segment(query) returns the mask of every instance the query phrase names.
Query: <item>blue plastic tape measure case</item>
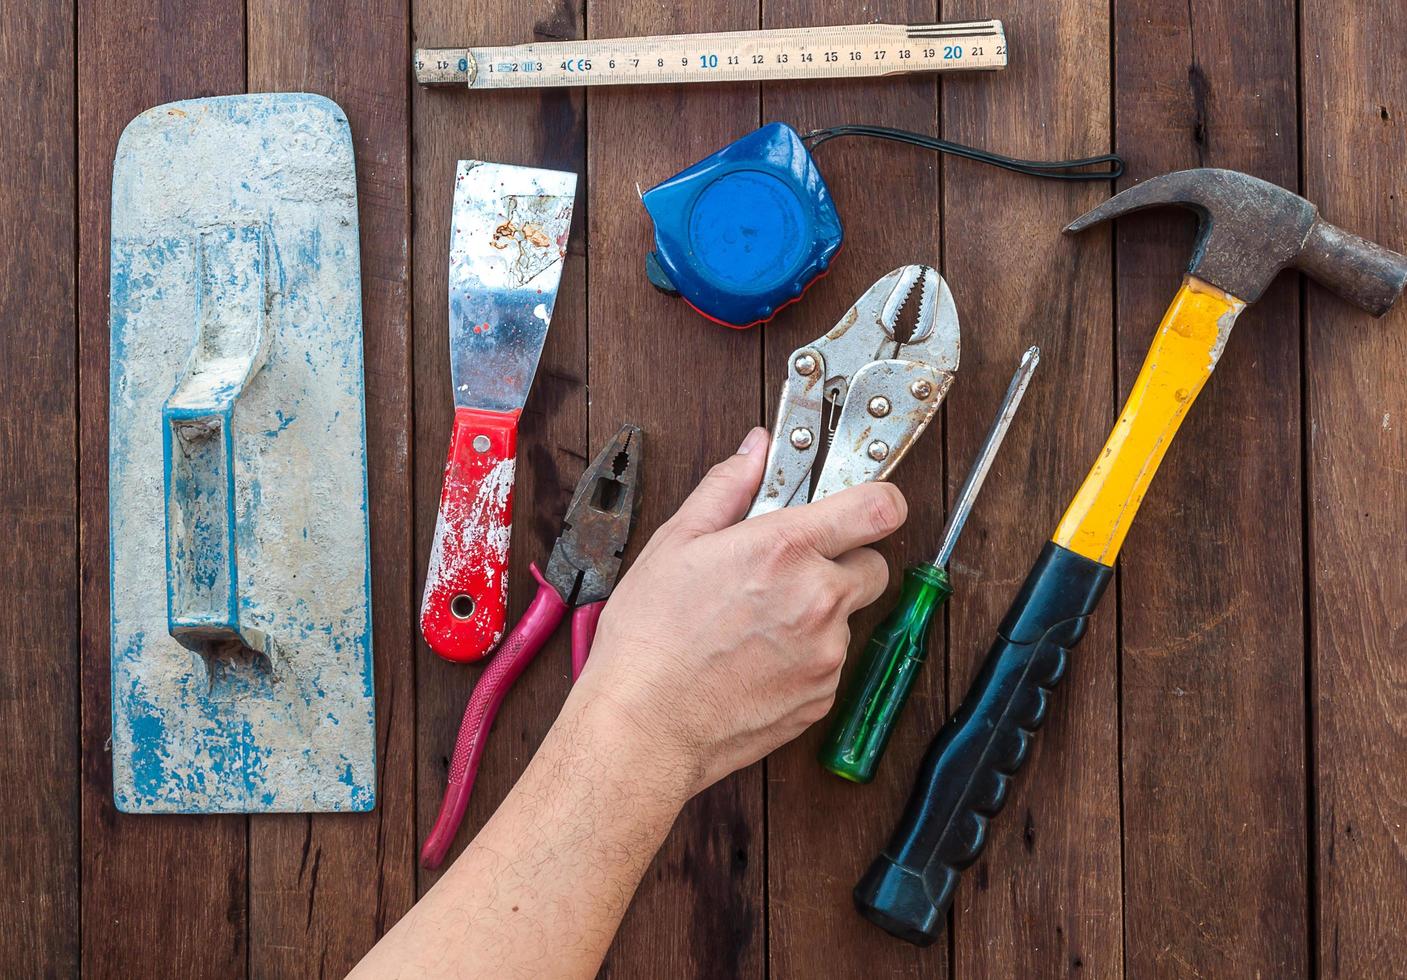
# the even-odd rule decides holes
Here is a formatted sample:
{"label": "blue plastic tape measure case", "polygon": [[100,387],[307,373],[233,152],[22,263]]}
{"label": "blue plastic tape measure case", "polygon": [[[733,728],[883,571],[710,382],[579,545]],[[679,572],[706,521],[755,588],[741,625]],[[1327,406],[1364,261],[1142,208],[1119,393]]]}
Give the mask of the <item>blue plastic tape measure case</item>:
{"label": "blue plastic tape measure case", "polygon": [[647,273],[653,285],[681,296],[702,315],[731,327],[744,328],[771,319],[780,308],[798,299],[814,280],[824,274],[843,241],[842,226],[825,182],[800,136],[784,123],[773,123],[748,135],[645,192],[642,200],[655,226],[655,250],[647,257]]}

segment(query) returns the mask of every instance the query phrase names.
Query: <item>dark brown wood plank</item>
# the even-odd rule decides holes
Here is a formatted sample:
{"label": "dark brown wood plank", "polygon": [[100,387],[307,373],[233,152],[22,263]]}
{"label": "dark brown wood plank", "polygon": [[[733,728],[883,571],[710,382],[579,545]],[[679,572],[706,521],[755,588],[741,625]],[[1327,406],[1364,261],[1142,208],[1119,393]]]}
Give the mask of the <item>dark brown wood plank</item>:
{"label": "dark brown wood plank", "polygon": [[129,816],[116,813],[112,799],[111,758],[106,746],[110,733],[107,477],[108,319],[108,247],[111,170],[117,139],[126,123],[142,110],[170,100],[242,92],[245,80],[243,7],[204,0],[176,5],[150,0],[80,0],[78,21],[79,149],[79,448],[83,790],[82,799],[82,955],[84,971],[96,976],[164,975],[197,977],[243,975],[246,964],[246,820],[242,817]]}
{"label": "dark brown wood plank", "polygon": [[[943,628],[940,622],[930,640],[929,667],[922,674],[873,784],[859,787],[823,772],[815,758],[830,718],[767,760],[769,963],[773,977],[897,975],[945,976],[949,967],[946,941],[922,951],[888,936],[855,913],[850,891],[889,835],[912,784],[914,769],[944,714]],[[764,330],[766,404],[770,423],[791,351],[823,334],[875,280],[898,266],[913,263],[940,266],[940,158],[931,152],[874,140],[844,139],[817,148],[816,157],[845,224],[846,246],[826,277]],[[838,123],[864,122],[936,134],[938,125],[938,83],[933,76],[763,86],[763,120],[783,120],[801,132]],[[905,565],[935,550],[944,517],[943,425],[937,420],[900,467],[896,480],[911,505],[907,525],[880,546],[891,565],[890,589],[882,600],[852,618],[851,669],[877,621],[892,607]],[[851,3],[763,0],[763,26],[776,28],[846,23],[856,18]],[[866,19],[894,23],[929,22],[937,17],[933,0],[889,0],[866,8]],[[986,412],[991,406],[973,401],[963,366],[946,412]]]}
{"label": "dark brown wood plank", "polygon": [[[653,289],[645,279],[644,260],[653,243],[652,225],[634,192],[636,184],[647,188],[758,126],[757,85],[602,88],[590,92],[590,363],[592,439],[606,438],[623,420],[638,423],[645,431],[645,491],[631,546],[632,556],[693,488],[709,466],[733,452],[750,426],[761,421],[760,333],[718,327]],[[605,963],[604,977],[761,977],[765,972],[764,835],[761,765],[726,779],[690,802],[644,879]],[[596,0],[588,5],[590,36],[607,37],[756,28],[759,14],[757,0],[704,0],[686,5]]]}
{"label": "dark brown wood plank", "polygon": [[342,976],[410,906],[415,899],[414,692],[411,525],[408,132],[408,11],[403,2],[313,4],[291,0],[252,0],[247,9],[250,91],[313,91],[334,99],[348,115],[356,154],[361,252],[371,530],[378,781],[378,806],[371,814],[259,816],[250,818],[250,976]]}
{"label": "dark brown wood plank", "polygon": [[[1286,280],[1243,315],[1216,373],[1180,430],[1126,543],[1121,564],[1123,668],[1123,759],[1127,964],[1132,976],[1303,975],[1307,970],[1307,929],[1302,558],[1298,306],[1295,283]],[[1131,168],[1124,185],[1179,168],[1210,166],[1242,170],[1294,189],[1298,177],[1294,0],[1170,5],[1148,0],[1119,0],[1116,45],[1116,139]],[[1194,218],[1172,211],[1120,223],[1117,238],[1120,391],[1127,391],[1192,253]]]}
{"label": "dark brown wood plank", "polygon": [[5,601],[0,611],[0,739],[6,747],[0,766],[0,782],[11,788],[0,805],[0,862],[11,878],[0,901],[0,920],[8,924],[0,943],[0,974],[7,976],[71,975],[78,971],[79,776],[75,768],[79,741],[78,617],[75,360],[77,323],[73,272],[77,246],[74,206],[76,181],[74,5],[54,3],[0,6],[0,111],[10,124],[0,147],[0,228],[0,360],[6,376],[0,388],[0,535],[7,543],[0,558]]}
{"label": "dark brown wood plank", "polygon": [[[972,459],[1013,369],[1027,345],[1040,344],[1043,360],[954,560],[956,594],[950,608],[949,708],[963,697],[1016,590],[1099,450],[1113,417],[1110,258],[1107,230],[1071,242],[1059,233],[1066,222],[1106,196],[1105,185],[1066,185],[1014,175],[958,160],[944,165],[945,268],[966,328],[959,396],[969,408],[950,411],[948,437],[950,495]],[[1117,725],[1116,588],[1110,588],[1054,697],[1051,712],[977,863],[967,873],[954,902],[954,975],[1021,977],[1065,975],[1114,978],[1122,974]],[[1002,17],[1010,40],[1011,66],[998,75],[949,76],[943,82],[943,136],[1025,158],[1054,159],[1099,153],[1109,147],[1109,9],[1105,3],[989,2],[943,2],[944,20]]]}
{"label": "dark brown wood plank", "polygon": [[[1407,767],[1407,729],[1407,661],[1402,652],[1402,610],[1407,604],[1402,545],[1407,538],[1407,386],[1407,308],[1402,303],[1379,323],[1312,284],[1305,293],[1305,360],[1309,497],[1313,743],[1314,747],[1318,968],[1323,977],[1387,976],[1407,962]],[[1330,221],[1400,251],[1407,251],[1407,197],[1402,176],[1407,167],[1407,74],[1407,36],[1400,28],[1401,6],[1391,0],[1365,0],[1350,8],[1317,0],[1302,3],[1302,64],[1304,191]]]}
{"label": "dark brown wood plank", "polygon": [[[586,318],[584,95],[572,90],[479,93],[416,87],[413,92],[414,170],[415,563],[412,609],[416,622],[453,416],[449,374],[446,283],[453,179],[457,160],[470,158],[578,172],[576,218],[552,324],[520,426],[510,578],[510,623],[523,611],[536,589],[527,567],[532,562],[545,563],[588,452],[586,436]],[[521,773],[558,711],[571,682],[568,631],[562,628],[517,683],[499,713],[451,861],[493,812]],[[416,45],[501,44],[574,37],[582,35],[584,14],[578,5],[545,2],[506,4],[490,0],[435,0],[414,4],[414,37]],[[452,664],[433,654],[419,638],[417,626],[417,847],[432,825],[442,798],[454,739],[478,668]],[[422,871],[420,889],[428,889],[439,875]]]}

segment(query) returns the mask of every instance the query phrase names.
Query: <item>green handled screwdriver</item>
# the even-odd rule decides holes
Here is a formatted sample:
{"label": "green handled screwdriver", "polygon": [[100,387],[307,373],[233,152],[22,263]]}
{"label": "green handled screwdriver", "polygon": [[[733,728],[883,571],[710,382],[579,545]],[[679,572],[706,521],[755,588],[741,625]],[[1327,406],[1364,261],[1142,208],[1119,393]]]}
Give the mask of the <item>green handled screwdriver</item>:
{"label": "green handled screwdriver", "polygon": [[863,660],[847,691],[818,759],[824,768],[835,775],[859,783],[870,783],[927,653],[927,636],[934,613],[953,595],[947,567],[952,551],[1039,361],[1039,347],[1029,347],[1009,385],[999,411],[956,498],[945,527],[937,555],[932,562],[919,562],[906,569],[898,604],[878,626],[868,642]]}

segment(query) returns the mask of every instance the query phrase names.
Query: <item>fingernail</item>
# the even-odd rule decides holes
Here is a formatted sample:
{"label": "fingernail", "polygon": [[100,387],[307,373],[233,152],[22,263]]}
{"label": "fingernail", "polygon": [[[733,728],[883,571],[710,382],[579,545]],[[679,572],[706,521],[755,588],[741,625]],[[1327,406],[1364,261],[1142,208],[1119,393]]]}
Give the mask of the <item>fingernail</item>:
{"label": "fingernail", "polygon": [[737,451],[737,455],[748,455],[754,450],[759,448],[765,441],[767,437],[767,433],[765,429],[761,427],[754,427],[745,438]]}

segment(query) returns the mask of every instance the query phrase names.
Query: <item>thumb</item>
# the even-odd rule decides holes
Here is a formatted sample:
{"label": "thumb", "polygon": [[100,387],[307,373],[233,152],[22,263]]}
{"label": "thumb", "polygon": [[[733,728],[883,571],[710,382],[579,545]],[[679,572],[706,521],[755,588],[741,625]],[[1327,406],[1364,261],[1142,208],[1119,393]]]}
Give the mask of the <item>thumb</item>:
{"label": "thumb", "polygon": [[766,460],[769,433],[761,427],[755,427],[748,434],[734,455],[714,465],[680,507],[670,523],[683,530],[697,534],[710,533],[735,524],[745,515],[760,486]]}

